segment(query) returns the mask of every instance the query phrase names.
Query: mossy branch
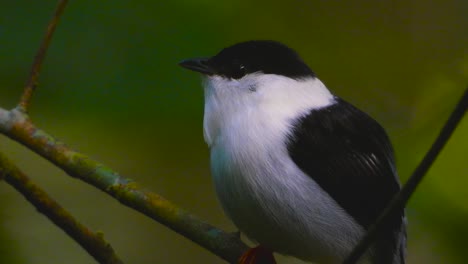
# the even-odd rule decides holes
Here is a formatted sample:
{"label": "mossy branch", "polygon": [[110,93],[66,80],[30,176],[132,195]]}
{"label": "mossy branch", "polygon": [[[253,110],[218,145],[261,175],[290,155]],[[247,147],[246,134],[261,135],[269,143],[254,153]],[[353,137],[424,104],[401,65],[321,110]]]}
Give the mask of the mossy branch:
{"label": "mossy branch", "polygon": [[[0,132],[12,139],[22,144],[51,162],[71,176],[79,179],[103,191],[116,199],[123,204],[140,212],[179,233],[227,261],[235,264],[239,258],[248,248],[235,234],[225,232],[203,221],[160,196],[156,194],[142,189],[134,182],[121,176],[116,172],[81,153],[75,151],[45,132],[35,126],[27,114],[31,99],[37,85],[40,70],[53,34],[68,1],[60,0],[49,24],[44,38],[36,55],[22,95],[17,107],[10,111],[0,108]],[[78,223],[62,208],[11,163],[0,153],[0,178],[2,177],[24,195],[41,212],[58,225],[81,245],[97,260],[102,263],[121,263],[109,245],[98,235],[92,233],[85,227]],[[468,98],[466,90],[464,96],[431,149],[427,154],[403,189],[393,200],[355,249],[345,263],[355,263],[366,249],[386,218],[394,211],[404,206],[448,139],[465,112],[468,104]]]}
{"label": "mossy branch", "polygon": [[94,258],[100,263],[113,264],[119,264],[123,263],[115,253],[110,244],[106,242],[101,234],[93,232],[85,226],[77,221],[71,214],[62,207],[43,190],[29,179],[26,175],[0,152],[0,180],[3,179],[12,186],[26,198],[37,210],[43,214],[72,238]]}
{"label": "mossy branch", "polygon": [[172,229],[205,248],[218,256],[231,263],[235,263],[248,248],[235,234],[228,233],[210,225],[158,195],[142,189],[134,182],[121,176],[116,172],[102,164],[95,161],[83,154],[75,151],[34,125],[25,113],[17,109],[9,111],[0,108],[0,132],[29,148],[62,169],[71,176],[90,184],[110,195],[123,204],[134,209]]}
{"label": "mossy branch", "polygon": [[[216,255],[231,263],[236,263],[239,258],[248,248],[239,238],[236,234],[227,233],[203,221],[160,196],[156,194],[142,189],[134,182],[122,177],[111,169],[70,148],[50,135],[36,127],[29,118],[27,114],[32,96],[36,88],[41,67],[56,27],[68,1],[60,0],[49,24],[43,40],[33,62],[31,70],[18,106],[10,111],[0,108],[0,132],[37,153],[62,169],[71,176],[83,180],[110,195],[125,205],[134,209],[163,224],[212,252]],[[0,165],[5,171],[13,171],[4,158],[4,163]],[[33,197],[33,190],[23,189],[25,197]],[[40,211],[53,219],[53,210],[45,210]],[[107,251],[101,247],[95,247],[96,250],[105,255]],[[8,179],[13,179],[10,175],[23,175],[10,173]],[[113,263],[104,261],[100,263]]]}

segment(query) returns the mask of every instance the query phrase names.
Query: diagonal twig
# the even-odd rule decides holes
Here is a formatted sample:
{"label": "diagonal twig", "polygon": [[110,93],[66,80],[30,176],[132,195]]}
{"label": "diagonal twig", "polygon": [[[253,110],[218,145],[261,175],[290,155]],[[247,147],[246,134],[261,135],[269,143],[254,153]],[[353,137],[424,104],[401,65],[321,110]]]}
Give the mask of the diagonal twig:
{"label": "diagonal twig", "polygon": [[19,109],[24,112],[27,112],[30,102],[33,93],[37,85],[39,74],[49,46],[52,37],[60,17],[64,10],[68,1],[69,0],[60,0],[57,6],[54,14],[48,25],[44,38],[35,56],[31,70],[18,106]]}
{"label": "diagonal twig", "polygon": [[135,183],[122,177],[112,170],[80,153],[76,152],[43,131],[34,126],[27,115],[31,98],[37,84],[38,76],[54,31],[68,1],[60,0],[53,17],[49,24],[43,41],[34,59],[31,71],[18,105],[15,109],[8,111],[0,108],[0,132],[24,145],[50,161],[61,168],[71,176],[78,178],[100,189],[115,198],[123,204],[136,210],[163,224],[212,252],[216,255],[231,263],[236,263],[241,254],[249,248],[234,234],[227,233],[201,220],[156,194],[143,190]]}
{"label": "diagonal twig", "polygon": [[412,175],[397,195],[392,200],[381,214],[373,225],[369,228],[367,232],[343,263],[344,264],[352,264],[356,263],[370,245],[380,229],[381,230],[387,219],[397,211],[402,209],[406,204],[413,193],[441,151],[448,141],[450,137],[463,117],[468,107],[468,88],[467,88],[454,110],[445,124],[437,138],[423,159],[415,170]]}
{"label": "diagonal twig", "polygon": [[36,185],[18,168],[0,152],[0,180],[3,179],[23,195],[29,202],[35,206],[37,210],[46,216],[79,244],[96,260],[100,263],[113,264],[119,264],[123,263],[115,253],[110,244],[105,241],[102,235],[98,233],[94,233],[85,226],[80,223],[68,212],[49,196],[46,192]]}
{"label": "diagonal twig", "polygon": [[75,151],[45,132],[34,126],[26,114],[16,109],[7,111],[0,108],[0,132],[42,156],[70,175],[90,184],[113,197],[123,204],[161,223],[189,239],[230,263],[237,263],[238,258],[249,248],[234,234],[228,233],[207,223],[156,194],[142,189],[134,182],[121,176],[116,172],[102,164],[91,159],[85,155]]}

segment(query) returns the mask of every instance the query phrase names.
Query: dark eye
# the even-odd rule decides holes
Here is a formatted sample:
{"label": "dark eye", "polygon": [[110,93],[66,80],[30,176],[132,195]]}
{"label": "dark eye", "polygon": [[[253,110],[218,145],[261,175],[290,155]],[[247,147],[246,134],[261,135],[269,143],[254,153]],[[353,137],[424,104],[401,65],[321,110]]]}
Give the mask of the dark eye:
{"label": "dark eye", "polygon": [[231,77],[235,79],[239,79],[246,75],[246,69],[245,65],[241,64],[239,64],[235,63],[232,68],[231,75]]}

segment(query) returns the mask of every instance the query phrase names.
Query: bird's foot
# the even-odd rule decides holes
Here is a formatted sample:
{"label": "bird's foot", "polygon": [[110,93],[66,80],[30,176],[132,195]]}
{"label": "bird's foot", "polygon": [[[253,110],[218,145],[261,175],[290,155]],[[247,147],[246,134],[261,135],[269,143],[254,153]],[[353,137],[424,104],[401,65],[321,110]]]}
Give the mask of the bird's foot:
{"label": "bird's foot", "polygon": [[248,250],[239,258],[238,264],[276,264],[276,262],[273,255],[273,252],[267,249],[260,246],[255,247]]}

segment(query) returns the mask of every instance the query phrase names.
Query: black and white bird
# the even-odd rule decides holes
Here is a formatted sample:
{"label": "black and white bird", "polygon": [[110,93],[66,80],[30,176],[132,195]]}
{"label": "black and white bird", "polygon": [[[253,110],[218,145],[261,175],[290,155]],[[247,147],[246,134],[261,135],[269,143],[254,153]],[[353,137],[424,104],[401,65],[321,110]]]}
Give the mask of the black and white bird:
{"label": "black and white bird", "polygon": [[[212,57],[184,60],[180,66],[204,74],[205,109],[204,114],[204,138],[210,149],[212,175],[217,195],[226,214],[240,230],[264,249],[319,263],[339,263],[343,261],[400,187],[395,166],[393,150],[386,132],[373,118],[342,99],[332,94],[293,49],[274,41],[247,41],[228,47]],[[406,246],[405,213],[401,211],[386,224],[385,228],[359,263],[390,264],[403,264]],[[252,257],[244,255],[243,260]],[[253,250],[247,254],[257,254]]]}

